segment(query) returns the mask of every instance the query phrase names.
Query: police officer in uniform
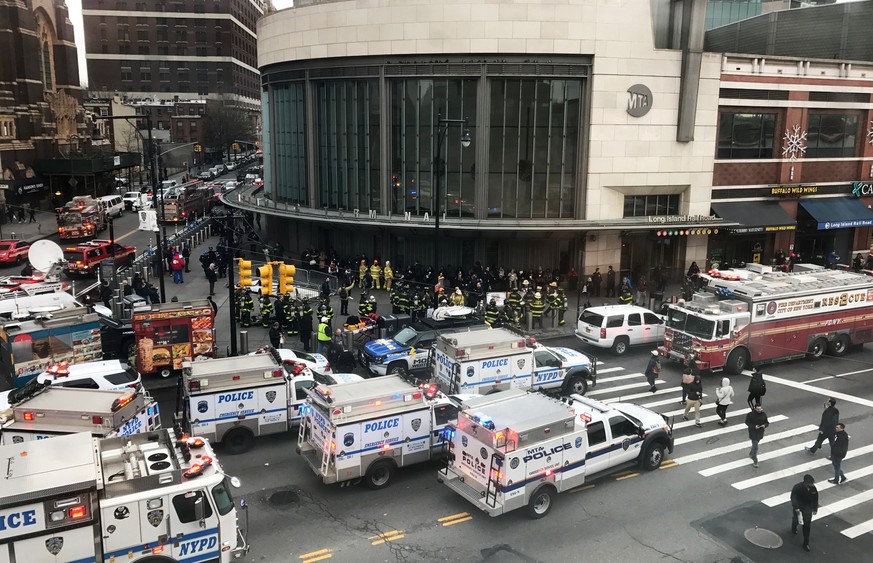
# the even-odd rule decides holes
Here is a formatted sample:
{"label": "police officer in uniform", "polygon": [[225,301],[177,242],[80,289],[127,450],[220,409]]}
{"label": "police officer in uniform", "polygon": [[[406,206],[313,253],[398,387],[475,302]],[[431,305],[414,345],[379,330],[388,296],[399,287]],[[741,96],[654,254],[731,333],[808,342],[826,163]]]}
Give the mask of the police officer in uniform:
{"label": "police officer in uniform", "polygon": [[489,302],[485,309],[484,317],[485,323],[489,325],[490,327],[494,327],[499,315],[499,309],[494,298],[492,298]]}

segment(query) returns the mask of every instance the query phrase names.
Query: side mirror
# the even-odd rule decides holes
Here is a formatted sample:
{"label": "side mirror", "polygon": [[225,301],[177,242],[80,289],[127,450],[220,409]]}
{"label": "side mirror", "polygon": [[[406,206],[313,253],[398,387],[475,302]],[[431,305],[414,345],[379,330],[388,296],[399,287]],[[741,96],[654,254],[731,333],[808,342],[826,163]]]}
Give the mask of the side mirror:
{"label": "side mirror", "polygon": [[230,483],[233,488],[239,489],[241,486],[241,482],[239,478],[233,475],[230,479]]}
{"label": "side mirror", "polygon": [[194,509],[195,519],[200,522],[200,527],[205,527],[205,512],[203,496],[202,494],[198,494],[198,498],[194,501]]}

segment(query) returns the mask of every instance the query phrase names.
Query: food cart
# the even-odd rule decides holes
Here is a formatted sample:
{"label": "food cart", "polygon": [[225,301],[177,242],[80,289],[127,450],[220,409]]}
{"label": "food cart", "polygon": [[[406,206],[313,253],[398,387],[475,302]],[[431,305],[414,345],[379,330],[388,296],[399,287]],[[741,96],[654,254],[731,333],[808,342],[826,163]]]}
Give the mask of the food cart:
{"label": "food cart", "polygon": [[162,377],[167,377],[181,370],[184,361],[196,360],[214,356],[214,311],[207,300],[193,300],[193,301],[158,304],[135,308],[130,315],[136,341],[136,368],[142,374],[158,373]]}

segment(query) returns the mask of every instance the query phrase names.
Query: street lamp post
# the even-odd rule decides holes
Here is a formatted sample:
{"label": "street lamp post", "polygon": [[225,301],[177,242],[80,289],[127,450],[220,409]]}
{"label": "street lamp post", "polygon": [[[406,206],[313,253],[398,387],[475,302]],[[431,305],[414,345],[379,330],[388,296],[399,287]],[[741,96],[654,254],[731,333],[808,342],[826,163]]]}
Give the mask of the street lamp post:
{"label": "street lamp post", "polygon": [[433,197],[435,201],[434,208],[435,218],[433,266],[438,277],[440,271],[439,258],[439,253],[440,245],[439,238],[441,205],[440,195],[441,161],[442,145],[450,126],[463,124],[464,128],[460,140],[462,148],[470,147],[472,140],[468,125],[468,118],[460,119],[444,119],[441,113],[438,113],[436,125],[434,132],[435,155],[433,164],[434,168],[435,181]]}

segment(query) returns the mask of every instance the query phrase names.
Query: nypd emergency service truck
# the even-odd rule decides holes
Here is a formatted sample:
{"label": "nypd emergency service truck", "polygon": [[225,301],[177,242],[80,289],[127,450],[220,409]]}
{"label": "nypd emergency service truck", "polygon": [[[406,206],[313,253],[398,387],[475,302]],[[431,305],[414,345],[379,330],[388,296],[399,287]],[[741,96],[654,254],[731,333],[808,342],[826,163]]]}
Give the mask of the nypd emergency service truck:
{"label": "nypd emergency service truck", "polygon": [[71,434],[51,439],[0,446],[0,459],[4,459],[5,477],[0,483],[0,562],[38,563],[121,562],[200,562],[227,563],[247,553],[248,545],[237,524],[237,513],[231,493],[231,480],[225,474],[207,442],[199,438],[182,441],[166,430],[101,440],[86,433]]}
{"label": "nypd emergency service truck", "polygon": [[255,437],[287,431],[300,420],[299,409],[306,397],[307,390],[317,385],[312,372],[301,364],[283,362],[274,348],[268,353],[237,357],[207,359],[184,364],[176,418],[185,430],[214,442],[219,442],[228,453],[239,454],[250,449]]}
{"label": "nypd emergency service truck", "polygon": [[96,437],[126,436],[161,429],[161,423],[158,403],[151,398],[146,392],[80,389],[59,387],[48,385],[34,391],[32,395],[22,398],[0,417],[7,417],[0,427],[0,444],[10,444],[33,440],[39,440],[79,432],[89,432]]}
{"label": "nypd emergency service truck", "polygon": [[545,516],[554,503],[556,494],[582,485],[593,475],[636,463],[646,470],[653,470],[660,466],[665,450],[673,450],[672,429],[661,415],[639,406],[620,403],[609,405],[577,395],[559,400],[542,394],[513,389],[465,401],[456,423],[446,429],[448,450],[445,467],[438,473],[438,480],[490,515],[496,516],[524,506],[533,519]]}
{"label": "nypd emergency service truck", "polygon": [[442,391],[449,393],[473,393],[486,394],[513,388],[585,394],[589,384],[596,385],[596,360],[569,348],[542,346],[507,329],[444,334],[438,337],[434,352],[434,378]]}
{"label": "nypd emergency service truck", "polygon": [[389,485],[397,468],[429,460],[443,452],[443,437],[442,429],[457,416],[460,398],[444,396],[436,390],[436,386],[416,387],[396,375],[340,385],[319,385],[311,391],[302,412],[297,451],[325,484],[364,481],[369,488],[379,489]]}

